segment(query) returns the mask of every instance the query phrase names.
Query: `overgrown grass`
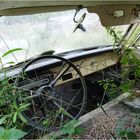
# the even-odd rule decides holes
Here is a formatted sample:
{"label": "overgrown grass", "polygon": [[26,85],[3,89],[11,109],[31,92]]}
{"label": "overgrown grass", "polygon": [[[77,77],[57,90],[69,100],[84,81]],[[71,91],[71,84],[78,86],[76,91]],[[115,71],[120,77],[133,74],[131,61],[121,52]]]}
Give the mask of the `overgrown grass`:
{"label": "overgrown grass", "polygon": [[10,78],[8,78],[5,71],[4,66],[2,62],[2,58],[9,55],[10,54],[16,51],[23,50],[20,48],[15,48],[15,49],[7,51],[6,53],[2,55],[0,59],[0,63],[2,68],[1,70],[4,74],[4,78],[3,76],[0,82],[0,118],[0,139],[17,139],[21,138],[27,134],[26,132],[22,131],[22,127],[23,127],[25,122],[24,118],[21,113],[22,111],[26,110],[26,109],[28,105],[26,104],[17,104],[16,100],[17,96],[17,93],[21,91],[17,90],[13,84],[10,84]]}

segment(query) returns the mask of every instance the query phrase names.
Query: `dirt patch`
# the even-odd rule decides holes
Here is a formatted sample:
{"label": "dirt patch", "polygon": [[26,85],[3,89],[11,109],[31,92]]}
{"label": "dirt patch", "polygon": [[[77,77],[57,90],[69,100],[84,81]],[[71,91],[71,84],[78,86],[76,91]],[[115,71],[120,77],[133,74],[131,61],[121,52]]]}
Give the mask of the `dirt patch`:
{"label": "dirt patch", "polygon": [[114,131],[119,121],[124,120],[125,120],[123,127],[127,129],[128,128],[133,128],[139,140],[140,138],[140,127],[138,126],[133,126],[134,114],[138,113],[139,112],[121,103],[118,104],[113,106],[106,110],[108,116],[103,112],[99,113],[83,125],[86,129],[85,133],[80,136],[80,139],[112,139],[112,136],[115,136],[115,131]]}

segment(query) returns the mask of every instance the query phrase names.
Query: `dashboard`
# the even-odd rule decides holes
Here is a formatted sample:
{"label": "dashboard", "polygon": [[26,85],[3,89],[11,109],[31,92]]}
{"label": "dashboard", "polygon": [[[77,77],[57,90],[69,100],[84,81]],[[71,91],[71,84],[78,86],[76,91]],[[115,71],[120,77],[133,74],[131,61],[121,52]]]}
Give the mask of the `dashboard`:
{"label": "dashboard", "polygon": [[[63,54],[59,54],[57,55],[65,58],[69,58],[74,65],[78,68],[83,76],[86,76],[101,70],[113,65],[117,64],[117,63],[119,60],[119,55],[115,53],[114,52],[112,47],[106,47],[108,48],[96,49],[91,49],[85,52],[87,53],[83,54],[81,53],[84,53],[79,51],[70,52]],[[20,86],[30,89],[38,86],[47,85],[57,74],[59,70],[59,64],[60,62],[56,60],[48,59],[50,60],[42,60],[30,66],[27,70],[28,79],[21,80],[19,83]],[[76,71],[72,68],[71,68],[57,81],[57,85],[62,85],[68,82],[78,79],[79,77]],[[14,74],[19,70],[20,72],[20,68],[16,68],[12,70]],[[72,55],[74,57],[69,57]]]}
{"label": "dashboard", "polygon": [[[118,61],[118,55],[113,53],[114,52],[112,52],[108,53],[101,54],[98,56],[93,56],[89,57],[76,61],[73,62],[73,64],[77,66],[78,70],[79,69],[83,76],[86,76],[98,71],[104,69],[117,63]],[[65,76],[64,74],[60,80],[59,78],[58,84],[63,84],[72,80],[74,80],[78,78],[79,78],[75,70],[71,69],[69,69],[65,74]],[[58,67],[54,67],[56,68],[52,68],[51,70],[54,74],[57,73]]]}

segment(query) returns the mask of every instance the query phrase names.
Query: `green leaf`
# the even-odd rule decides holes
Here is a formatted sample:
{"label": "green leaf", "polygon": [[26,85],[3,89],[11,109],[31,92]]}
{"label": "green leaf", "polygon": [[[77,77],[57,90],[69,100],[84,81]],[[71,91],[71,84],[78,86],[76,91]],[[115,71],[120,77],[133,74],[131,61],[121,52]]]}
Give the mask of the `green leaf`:
{"label": "green leaf", "polygon": [[15,64],[15,62],[7,62],[9,63],[5,63],[8,64]]}
{"label": "green leaf", "polygon": [[133,139],[137,140],[135,139],[138,139],[135,133],[133,132],[128,132],[127,134],[127,138],[131,140]]}
{"label": "green leaf", "polygon": [[25,117],[20,113],[22,112],[18,112],[18,116],[21,120],[22,121],[25,123],[27,123],[27,121]]}
{"label": "green leaf", "polygon": [[127,132],[123,127],[120,126],[123,124],[123,123],[119,126],[121,127],[117,127],[114,129],[116,134],[117,134],[117,136],[122,138],[126,136]]}
{"label": "green leaf", "polygon": [[85,132],[85,128],[81,127],[76,127],[75,130],[75,134],[83,134],[81,133]]}
{"label": "green leaf", "polygon": [[67,116],[71,116],[70,117],[72,116],[63,108],[60,108],[59,111],[59,115],[61,113]]}
{"label": "green leaf", "polygon": [[0,127],[0,138],[3,136],[4,132],[5,131],[3,127]]}
{"label": "green leaf", "polygon": [[75,133],[75,128],[69,127],[67,128],[62,128],[61,132],[63,133],[61,134],[67,134],[71,135]]}
{"label": "green leaf", "polygon": [[43,125],[47,126],[48,127],[51,123],[50,119],[47,119],[43,121]]}
{"label": "green leaf", "polygon": [[75,133],[75,129],[73,128],[69,128],[67,132],[70,136],[71,135]]}
{"label": "green leaf", "polygon": [[71,121],[66,123],[63,127],[67,127],[65,128],[69,127],[73,127],[80,122],[77,120],[71,120]]}
{"label": "green leaf", "polygon": [[135,70],[135,75],[139,77],[140,77],[140,69],[138,68],[136,69]]}
{"label": "green leaf", "polygon": [[62,134],[64,135],[68,133],[68,129],[66,128],[62,128],[61,131]]}
{"label": "green leaf", "polygon": [[9,116],[4,115],[6,116],[3,116],[0,120],[0,125],[4,123],[4,122],[7,118]]}
{"label": "green leaf", "polygon": [[15,123],[17,119],[18,112],[15,112],[13,116],[13,123]]}
{"label": "green leaf", "polygon": [[4,57],[14,52],[19,51],[24,49],[21,48],[16,48],[9,50],[5,53],[1,56]]}
{"label": "green leaf", "polygon": [[19,108],[20,111],[25,111],[23,110],[27,109],[28,106],[30,106],[30,103],[26,103],[28,104],[22,104]]}
{"label": "green leaf", "polygon": [[[75,125],[80,122],[77,120],[71,120],[71,121],[66,123],[63,127],[61,131],[63,134],[69,134],[70,135],[75,134],[76,130],[76,129]],[[78,130],[77,129],[77,131],[78,131]],[[80,131],[80,130],[79,129],[79,131]]]}
{"label": "green leaf", "polygon": [[25,136],[27,133],[21,130],[15,128],[11,128],[13,129],[5,130],[4,134],[0,137],[0,139],[19,139]]}
{"label": "green leaf", "polygon": [[122,130],[119,134],[119,136],[123,138],[124,137],[126,136],[127,132],[128,131]]}

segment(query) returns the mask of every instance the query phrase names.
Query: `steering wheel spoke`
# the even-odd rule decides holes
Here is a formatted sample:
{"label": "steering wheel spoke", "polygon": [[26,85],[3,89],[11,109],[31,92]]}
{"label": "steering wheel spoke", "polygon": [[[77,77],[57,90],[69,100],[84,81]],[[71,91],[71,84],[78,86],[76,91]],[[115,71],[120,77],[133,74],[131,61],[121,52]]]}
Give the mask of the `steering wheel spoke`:
{"label": "steering wheel spoke", "polygon": [[52,86],[54,86],[59,79],[69,70],[71,66],[68,66],[66,67],[58,73],[56,77],[54,79],[49,85]]}

